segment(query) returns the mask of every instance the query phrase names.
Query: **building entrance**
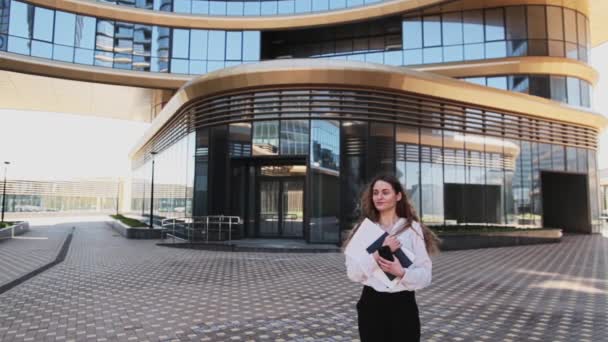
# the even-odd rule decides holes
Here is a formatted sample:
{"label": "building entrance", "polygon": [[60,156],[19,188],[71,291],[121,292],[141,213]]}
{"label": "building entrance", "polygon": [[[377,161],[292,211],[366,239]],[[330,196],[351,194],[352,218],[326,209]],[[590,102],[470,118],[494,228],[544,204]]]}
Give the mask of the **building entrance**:
{"label": "building entrance", "polygon": [[305,197],[306,169],[305,160],[290,160],[256,159],[249,159],[233,160],[231,187],[231,214],[242,217],[244,224],[242,236],[252,238],[305,238],[305,214],[304,209]]}
{"label": "building entrance", "polygon": [[304,238],[303,229],[304,177],[274,177],[262,176],[259,180],[258,205],[259,203],[258,218],[258,236],[263,237]]}
{"label": "building entrance", "polygon": [[541,172],[543,212],[543,227],[562,228],[564,232],[579,233],[591,233],[591,227],[589,200],[588,192],[587,175],[581,174],[573,174],[558,172]]}

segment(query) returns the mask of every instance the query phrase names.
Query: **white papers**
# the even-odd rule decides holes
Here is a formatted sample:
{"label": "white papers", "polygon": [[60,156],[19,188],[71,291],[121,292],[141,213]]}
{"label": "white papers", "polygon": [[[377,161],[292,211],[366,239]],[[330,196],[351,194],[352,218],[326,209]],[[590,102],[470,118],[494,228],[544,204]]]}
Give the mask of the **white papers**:
{"label": "white papers", "polygon": [[[362,265],[366,264],[370,257],[366,249],[386,232],[370,220],[366,218],[361,224],[357,231],[350,241],[345,251],[345,254]],[[374,260],[374,266],[371,274],[368,274],[368,276],[377,278],[379,280],[386,286],[390,288],[397,284],[397,279],[390,280]],[[370,268],[364,267],[361,269],[367,270]]]}

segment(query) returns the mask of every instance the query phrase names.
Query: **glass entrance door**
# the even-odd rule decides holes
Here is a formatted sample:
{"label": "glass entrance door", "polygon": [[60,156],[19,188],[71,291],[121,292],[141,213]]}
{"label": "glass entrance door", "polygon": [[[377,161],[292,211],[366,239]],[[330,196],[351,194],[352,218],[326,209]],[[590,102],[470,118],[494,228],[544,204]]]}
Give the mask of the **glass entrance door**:
{"label": "glass entrance door", "polygon": [[304,238],[304,177],[296,173],[285,173],[284,170],[290,170],[290,166],[285,167],[281,167],[281,173],[275,168],[261,168],[258,185],[259,192],[258,203],[259,212],[258,219],[258,236],[263,237]]}

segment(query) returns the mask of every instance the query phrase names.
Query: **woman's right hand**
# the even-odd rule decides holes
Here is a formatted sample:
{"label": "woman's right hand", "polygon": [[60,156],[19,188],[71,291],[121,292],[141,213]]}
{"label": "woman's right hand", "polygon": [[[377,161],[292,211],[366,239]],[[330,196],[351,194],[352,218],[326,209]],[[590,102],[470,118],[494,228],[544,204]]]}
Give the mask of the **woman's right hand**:
{"label": "woman's right hand", "polygon": [[394,253],[401,247],[401,243],[396,236],[390,236],[386,237],[383,243],[383,246],[390,246],[388,247],[392,250],[390,251]]}

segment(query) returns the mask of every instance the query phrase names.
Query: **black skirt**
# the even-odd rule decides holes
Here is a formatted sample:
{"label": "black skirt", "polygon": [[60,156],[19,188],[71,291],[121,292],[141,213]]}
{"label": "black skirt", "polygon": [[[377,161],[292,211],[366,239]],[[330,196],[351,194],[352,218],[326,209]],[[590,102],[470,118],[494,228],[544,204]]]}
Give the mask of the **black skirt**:
{"label": "black skirt", "polygon": [[420,324],[419,313],[414,291],[403,291],[394,293],[378,292],[368,286],[364,286],[360,299],[357,305],[359,333],[361,342],[377,342],[402,341],[400,342],[420,341]]}

